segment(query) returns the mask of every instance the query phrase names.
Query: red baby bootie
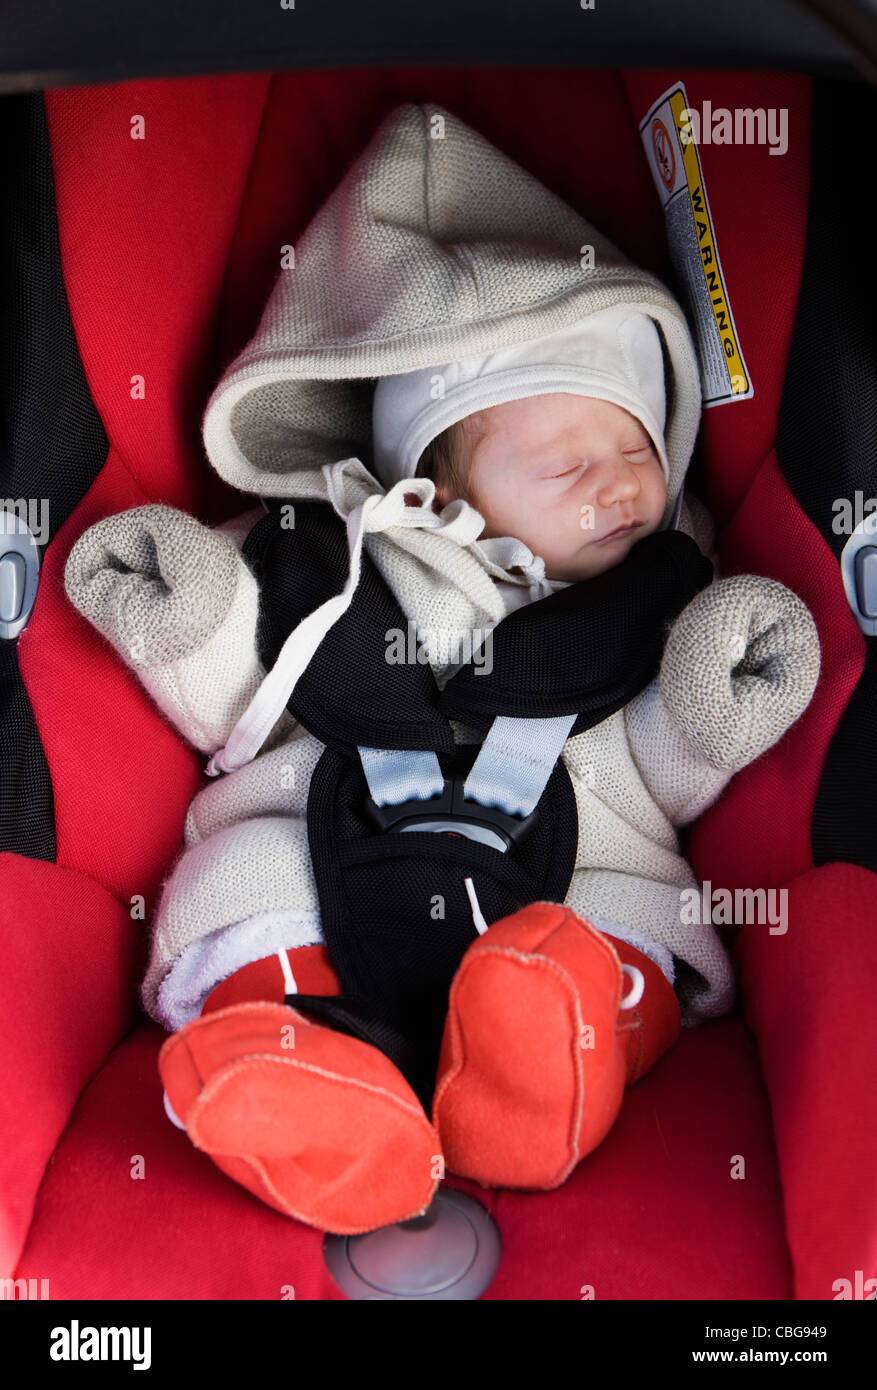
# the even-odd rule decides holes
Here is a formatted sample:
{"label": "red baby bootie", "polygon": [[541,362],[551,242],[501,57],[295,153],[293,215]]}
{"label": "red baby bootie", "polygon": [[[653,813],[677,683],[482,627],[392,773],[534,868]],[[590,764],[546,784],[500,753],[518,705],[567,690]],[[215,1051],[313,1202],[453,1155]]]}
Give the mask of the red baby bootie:
{"label": "red baby bootie", "polygon": [[[282,1002],[287,986],[278,954],[241,968],[212,991],[200,1015],[166,1040],[158,1057],[168,1114],[226,1174],[276,1210],[323,1231],[344,1235],[365,1232],[424,1213],[435,1193],[443,1166],[439,1138],[410,1085],[385,1055],[365,1042],[327,1027]],[[285,954],[300,994],[340,994],[339,984],[322,946],[291,948]]]}
{"label": "red baby bootie", "polygon": [[561,904],[535,903],[491,925],[466,951],[451,987],[431,1113],[450,1171],[488,1186],[549,1190],[563,1183],[577,1163],[602,1142],[618,1115],[626,1085],[636,1082],[678,1036],[681,1020],[675,992],[657,965],[627,943],[608,936]]}

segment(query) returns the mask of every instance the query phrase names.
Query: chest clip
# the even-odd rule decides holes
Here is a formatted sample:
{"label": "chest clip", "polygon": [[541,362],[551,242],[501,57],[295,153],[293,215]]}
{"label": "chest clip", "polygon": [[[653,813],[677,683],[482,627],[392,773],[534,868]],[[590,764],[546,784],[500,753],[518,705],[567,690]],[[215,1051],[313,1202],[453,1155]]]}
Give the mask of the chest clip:
{"label": "chest clip", "polygon": [[427,831],[461,836],[487,844],[504,852],[524,837],[531,828],[536,816],[535,810],[525,817],[510,814],[494,806],[485,806],[464,796],[464,775],[445,776],[442,793],[429,799],[411,799],[395,804],[377,805],[370,795],[366,801],[366,811],[381,831]]}

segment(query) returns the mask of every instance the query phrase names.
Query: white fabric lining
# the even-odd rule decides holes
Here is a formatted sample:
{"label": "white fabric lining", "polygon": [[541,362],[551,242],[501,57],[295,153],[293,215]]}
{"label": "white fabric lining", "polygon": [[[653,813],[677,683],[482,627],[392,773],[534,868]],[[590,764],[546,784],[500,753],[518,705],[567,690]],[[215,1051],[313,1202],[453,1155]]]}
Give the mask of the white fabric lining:
{"label": "white fabric lining", "polygon": [[675,980],[675,968],[674,957],[667,947],[650,937],[635,927],[625,925],[588,913],[586,918],[600,931],[611,937],[626,941],[647,956],[660,968],[672,986]]}
{"label": "white fabric lining", "polygon": [[181,953],[159,989],[156,1007],[168,1031],[175,1031],[199,1016],[205,1000],[214,987],[242,967],[287,948],[324,943],[318,914],[283,911],[270,911],[222,927],[193,943]]}

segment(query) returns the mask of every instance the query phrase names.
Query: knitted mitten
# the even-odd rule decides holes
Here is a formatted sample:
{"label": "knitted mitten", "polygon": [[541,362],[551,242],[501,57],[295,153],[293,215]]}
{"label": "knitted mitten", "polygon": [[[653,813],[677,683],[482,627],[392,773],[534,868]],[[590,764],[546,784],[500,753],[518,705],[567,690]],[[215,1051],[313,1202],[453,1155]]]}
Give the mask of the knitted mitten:
{"label": "knitted mitten", "polygon": [[[77,538],[65,566],[65,589],[73,605],[100,631],[139,678],[160,709],[195,748],[211,753],[221,747],[266,675],[257,653],[258,583],[238,550],[246,531],[263,512],[252,511],[214,531],[187,514],[165,505],[147,504],[101,520]],[[263,747],[270,748],[296,726],[285,710]]]}
{"label": "knitted mitten", "polygon": [[282,952],[242,968],[211,991],[200,1016],[167,1039],[160,1052],[159,1067],[169,1116],[222,1171],[273,1208],[318,1229],[339,1234],[361,1233],[424,1213],[432,1198],[443,1169],[440,1141],[409,1084],[383,1053],[358,1039],[335,1031],[282,1003],[291,987],[301,994],[339,994],[339,986],[324,946],[310,946]]}
{"label": "knitted mitten", "polygon": [[779,582],[755,575],[737,575],[718,581],[699,592],[681,612],[669,632],[659,672],[662,698],[685,736],[713,766],[737,772],[777,742],[808,706],[819,676],[820,646],[815,622],[803,600]]}
{"label": "knitted mitten", "polygon": [[577,1163],[603,1140],[618,1115],[625,1087],[636,1082],[675,1041],[681,1028],[680,1008],[672,987],[658,966],[630,944],[611,938],[561,904],[535,903],[491,925],[467,950],[452,984],[433,1101],[433,1118],[450,1171],[487,1185],[549,1190],[562,1184]]}

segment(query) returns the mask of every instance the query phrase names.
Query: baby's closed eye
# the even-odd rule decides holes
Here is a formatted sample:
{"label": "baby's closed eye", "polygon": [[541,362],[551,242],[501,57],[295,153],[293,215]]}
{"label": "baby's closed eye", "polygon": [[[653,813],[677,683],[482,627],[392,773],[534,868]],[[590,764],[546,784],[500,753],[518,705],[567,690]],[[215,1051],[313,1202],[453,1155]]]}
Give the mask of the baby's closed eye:
{"label": "baby's closed eye", "polygon": [[[583,459],[569,465],[551,468],[545,473],[541,475],[544,480],[554,480],[572,477],[587,468],[589,460]],[[638,444],[633,444],[629,447],[622,450],[623,457],[645,462],[656,456],[656,451],[653,443],[649,440]]]}
{"label": "baby's closed eye", "polygon": [[547,479],[553,479],[570,477],[584,470],[587,466],[587,461],[583,460],[562,469],[562,471],[550,471],[543,476]]}

